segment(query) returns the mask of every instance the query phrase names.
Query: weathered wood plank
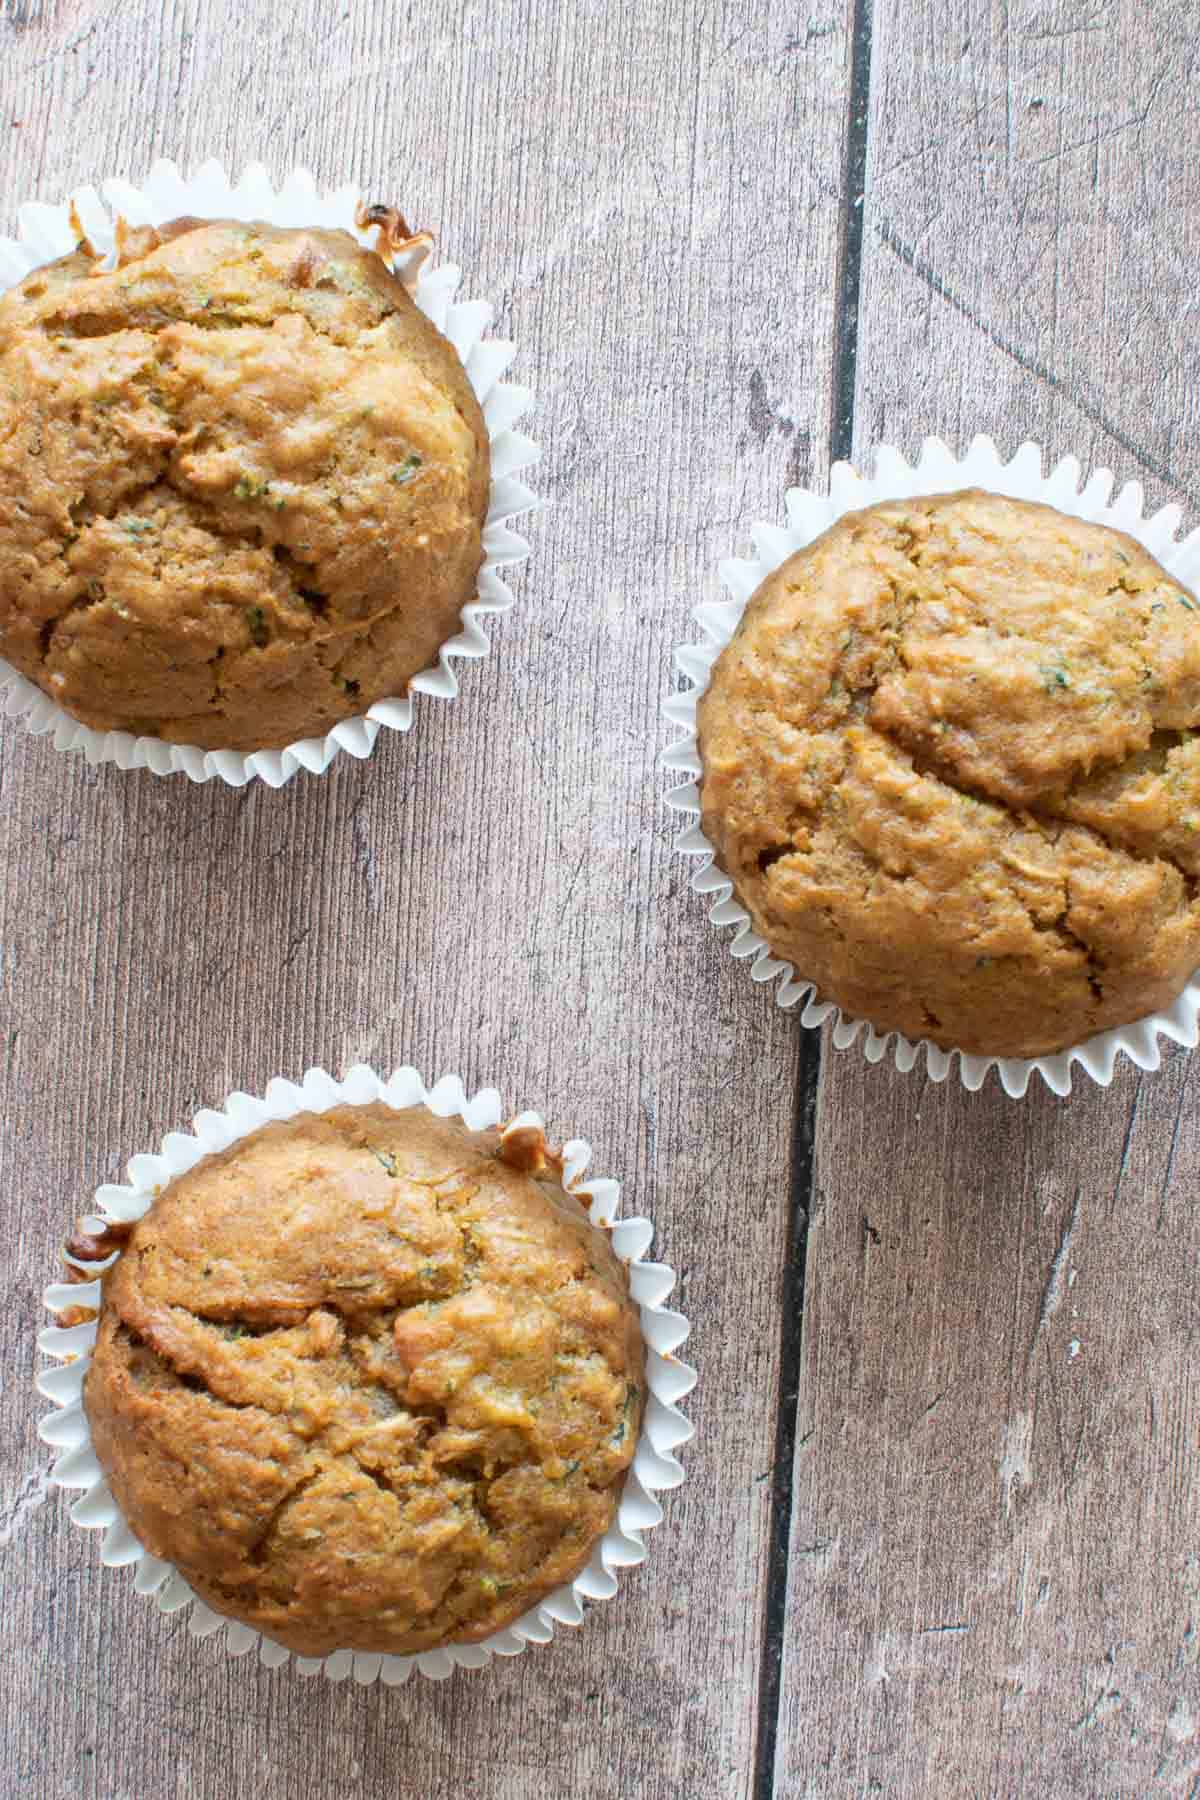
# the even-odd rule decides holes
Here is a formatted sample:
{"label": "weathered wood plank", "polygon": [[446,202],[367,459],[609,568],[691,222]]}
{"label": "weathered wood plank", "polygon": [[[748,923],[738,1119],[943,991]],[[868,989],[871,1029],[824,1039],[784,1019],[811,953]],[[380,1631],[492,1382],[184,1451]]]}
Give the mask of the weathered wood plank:
{"label": "weathered wood plank", "polygon": [[778,1786],[780,1794],[1113,1795],[1188,1792],[1197,1770],[1200,1505],[1195,1484],[1200,1233],[1190,1201],[1197,1177],[1195,1061],[1177,1055],[1166,1071],[1059,1104],[1043,1091],[1019,1111],[997,1091],[975,1098],[838,1059],[824,1093],[820,1206],[812,1228]]}
{"label": "weathered wood plank", "polygon": [[[1107,1095],[1087,1085],[1065,1104],[1040,1089],[1023,1105],[866,1067],[857,1052],[829,1053],[818,1128],[819,1196],[811,1238],[776,1793],[783,1795],[1113,1796],[1193,1793],[1200,1770],[1200,1511],[1195,1480],[1200,1299],[1195,1058],[1173,1055],[1162,1073],[1141,1078],[1125,1064]],[[915,451],[927,431],[958,441],[987,429],[1010,450],[1026,435],[1145,480],[1155,501],[1180,500],[1195,523],[1200,492],[1194,423],[1200,359],[1191,329],[1198,184],[1190,24],[1167,4],[1019,5],[903,0],[875,9],[855,440],[858,455],[881,436]]]}
{"label": "weathered wood plank", "polygon": [[1195,454],[1198,410],[1196,338],[1191,326],[1196,258],[1200,251],[1193,95],[1194,22],[1167,0],[1102,0],[1080,7],[1067,0],[899,0],[876,10],[856,421],[858,445],[897,437],[914,445],[929,430],[960,442],[982,429],[1011,449],[1026,435],[1143,480],[1152,496],[1200,506]]}
{"label": "weathered wood plank", "polygon": [[[46,1800],[324,1794],[743,1796],[750,1786],[775,1400],[794,1035],[712,938],[673,855],[655,760],[670,652],[696,599],[716,592],[714,564],[824,451],[843,116],[841,8],[809,35],[768,1],[457,5],[272,6],[6,3],[0,13],[0,209],[165,154],[267,159],[277,176],[301,158],[326,182],[353,174],[433,228],[522,348],[514,375],[537,388],[545,513],[515,614],[493,628],[496,659],[466,672],[460,703],[427,706],[412,738],[274,795],[92,773],[10,728],[0,731],[1,1204],[11,1225],[0,1343],[7,1399],[0,1417],[0,1534],[5,1552],[0,1698],[7,1790]],[[52,1270],[55,1245],[95,1183],[199,1105],[319,1059],[334,1068],[364,1057],[501,1082],[511,1100],[543,1105],[555,1130],[581,1132],[661,1226],[660,1250],[679,1267],[704,1379],[691,1408],[700,1436],[646,1566],[579,1634],[476,1679],[365,1693],[230,1664],[143,1605],[38,1488],[47,1460],[33,1440],[34,1296]]]}

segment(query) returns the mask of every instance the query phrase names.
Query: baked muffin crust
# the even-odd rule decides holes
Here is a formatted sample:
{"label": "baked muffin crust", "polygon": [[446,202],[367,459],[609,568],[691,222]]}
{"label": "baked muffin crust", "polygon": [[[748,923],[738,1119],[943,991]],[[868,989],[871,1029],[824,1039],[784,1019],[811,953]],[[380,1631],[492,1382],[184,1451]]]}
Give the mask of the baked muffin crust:
{"label": "baked muffin crust", "polygon": [[612,1520],[641,1425],[645,1354],[625,1269],[541,1151],[427,1112],[372,1103],[270,1125],[172,1182],[130,1233],[123,1253],[104,1278],[99,1334],[83,1397],[96,1453],[124,1516],[145,1548],[176,1565],[204,1602],[309,1657],[344,1647],[401,1653],[487,1638],[579,1572]]}
{"label": "baked muffin crust", "polygon": [[771,575],[753,597],[698,706],[702,827],[769,948],[851,1014],[888,1030],[985,1055],[1033,1056],[1058,1050],[1171,1003],[1200,961],[1200,739],[1200,610],[1134,539],[1035,504],[970,491],[880,504],[847,516]]}
{"label": "baked muffin crust", "polygon": [[405,688],[458,630],[461,609],[475,594],[490,481],[490,448],[482,415],[458,356],[375,253],[340,231],[187,220],[132,235],[127,262],[109,274],[82,248],[0,296],[0,654],[74,716],[98,730],[118,729],[211,748],[273,748],[321,732]]}

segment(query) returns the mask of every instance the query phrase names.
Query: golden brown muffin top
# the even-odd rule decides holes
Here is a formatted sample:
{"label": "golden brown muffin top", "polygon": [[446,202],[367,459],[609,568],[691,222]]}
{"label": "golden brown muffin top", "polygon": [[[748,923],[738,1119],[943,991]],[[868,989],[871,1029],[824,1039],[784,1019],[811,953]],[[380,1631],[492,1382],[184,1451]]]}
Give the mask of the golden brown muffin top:
{"label": "golden brown muffin top", "polygon": [[122,1513],[145,1548],[176,1565],[205,1603],[309,1657],[344,1648],[404,1653],[487,1638],[578,1573],[613,1519],[641,1424],[645,1354],[625,1269],[535,1139],[532,1145],[413,1109],[371,1103],[269,1125],[173,1181],[137,1224],[103,1283],[102,1318],[83,1396],[95,1449]]}
{"label": "golden brown muffin top", "polygon": [[489,490],[489,446],[482,416],[458,356],[376,254],[342,231],[185,220],[132,235],[124,264],[109,273],[83,248],[0,295],[0,654],[83,723],[213,748],[262,749],[326,730],[384,697],[398,695],[458,629],[461,609],[475,594]]}
{"label": "golden brown muffin top", "polygon": [[1200,961],[1200,739],[1200,612],[1194,599],[1131,537],[1048,508],[975,490],[879,504],[846,516],[759,586],[698,707],[703,829],[768,946],[850,1013],[887,1030],[986,1055],[1031,1056],[1054,1051],[1170,1003]]}

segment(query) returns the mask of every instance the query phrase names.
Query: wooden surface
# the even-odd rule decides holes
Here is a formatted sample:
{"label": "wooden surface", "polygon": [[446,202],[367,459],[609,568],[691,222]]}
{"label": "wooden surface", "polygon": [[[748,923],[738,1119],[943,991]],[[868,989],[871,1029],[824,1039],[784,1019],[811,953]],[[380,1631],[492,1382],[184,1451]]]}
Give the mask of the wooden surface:
{"label": "wooden surface", "polygon": [[[1099,1796],[1200,1793],[1200,1508],[1197,1503],[1197,1133],[1194,1058],[1061,1102],[939,1088],[825,1049],[812,1192],[793,1114],[801,1035],[720,949],[674,855],[654,762],[672,644],[753,518],[779,516],[786,484],[824,477],[831,449],[985,429],[1102,459],[1198,516],[1196,285],[1199,193],[1194,24],[1174,3],[690,0],[323,5],[207,0],[0,0],[0,214],[113,171],[141,175],[155,152],[355,178],[430,227],[521,348],[514,375],[537,389],[543,513],[514,611],[452,708],[426,703],[412,736],[273,795],[91,771],[0,725],[0,1201],[11,1224],[0,1323],[0,1791],[43,1800],[297,1800],[329,1795],[442,1797]],[[590,1138],[679,1271],[702,1381],[688,1407],[699,1433],[645,1566],[577,1632],[482,1675],[390,1692],[315,1684],[225,1659],[138,1600],[46,1490],[32,1384],[37,1303],[64,1228],[127,1157],[236,1085],[360,1059],[458,1071]],[[792,1233],[812,1210],[803,1264]]]}
{"label": "wooden surface", "polygon": [[[776,1795],[1128,1796],[1200,1794],[1200,1309],[1196,1058],[1173,1054],[1161,1074],[1141,1076],[1125,1062],[1107,1094],[1086,1083],[1064,1104],[1037,1083],[1017,1107],[993,1083],[975,1099],[829,1050],[818,1117],[817,1190],[809,1242]],[[983,427],[1011,450],[1024,436],[1143,481],[1154,504],[1176,499],[1194,522],[1200,509],[1200,349],[1194,327],[1200,124],[1194,109],[1195,14],[1134,0],[1092,5],[878,4],[873,19],[855,393],[855,449],[883,436],[913,449],[930,430],[960,441]]]}

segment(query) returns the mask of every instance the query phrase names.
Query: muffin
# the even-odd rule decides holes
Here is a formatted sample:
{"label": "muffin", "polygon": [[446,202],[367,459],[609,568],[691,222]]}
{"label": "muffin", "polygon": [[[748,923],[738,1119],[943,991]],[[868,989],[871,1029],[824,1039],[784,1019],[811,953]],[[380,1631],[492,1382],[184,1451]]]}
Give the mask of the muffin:
{"label": "muffin", "polygon": [[462,607],[475,597],[490,488],[490,446],[480,409],[456,351],[424,315],[381,257],[344,231],[185,219],[124,235],[120,266],[108,271],[86,244],[0,295],[0,655],[76,719],[100,731],[115,730],[213,749],[257,751],[322,733],[384,698],[398,696],[459,629]]}
{"label": "muffin", "polygon": [[881,503],[845,516],[761,583],[697,708],[702,828],[761,938],[822,995],[877,1029],[988,1057],[1031,1057],[1054,1052],[1170,1004],[1200,962],[1200,742],[1200,615],[1196,603],[1133,538],[1037,504],[970,490]]}
{"label": "muffin", "polygon": [[94,1260],[121,1242],[124,1251],[104,1276],[97,1339],[82,1398],[96,1455],[125,1521],[148,1551],[175,1565],[209,1607],[310,1658],[343,1648],[404,1654],[489,1638],[578,1574],[613,1520],[640,1429],[645,1381],[642,1333],[623,1264],[571,1194],[539,1131],[471,1131],[459,1120],[373,1102],[268,1125],[172,1181],[135,1225],[72,1244]]}

